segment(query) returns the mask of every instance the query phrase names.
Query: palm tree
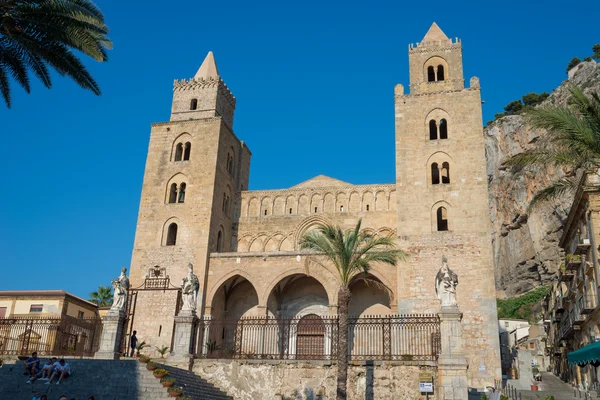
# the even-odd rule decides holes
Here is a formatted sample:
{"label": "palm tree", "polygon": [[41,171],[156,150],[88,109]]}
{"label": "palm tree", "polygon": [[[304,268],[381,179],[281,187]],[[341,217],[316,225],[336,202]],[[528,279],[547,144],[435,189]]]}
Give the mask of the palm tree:
{"label": "palm tree", "polygon": [[377,238],[361,229],[361,222],[360,218],[355,227],[344,231],[339,227],[328,224],[319,224],[314,230],[310,230],[302,236],[300,243],[302,249],[312,250],[317,253],[314,261],[325,267],[326,263],[335,266],[339,277],[338,306],[339,332],[339,338],[337,360],[338,369],[337,384],[337,400],[346,400],[347,373],[348,363],[348,308],[351,296],[350,285],[357,277],[375,284],[382,285],[377,281],[371,280],[367,275],[374,263],[383,263],[391,265],[395,265],[397,261],[405,259],[406,255],[403,251],[396,249],[394,238],[381,237]]}
{"label": "palm tree", "polygon": [[581,178],[581,172],[597,175],[600,167],[600,98],[597,93],[593,93],[588,98],[579,87],[568,87],[571,94],[567,106],[544,107],[532,110],[525,114],[525,118],[533,128],[547,130],[547,135],[540,143],[539,147],[514,156],[505,163],[505,165],[527,168],[554,166],[560,168],[565,172],[564,176],[555,180],[535,194],[529,205],[529,209],[533,208],[538,203],[559,198],[564,194],[574,192],[578,186]]}
{"label": "palm tree", "polygon": [[107,37],[108,29],[104,22],[103,14],[91,0],[0,0],[0,94],[9,108],[11,104],[9,77],[13,78],[26,92],[30,92],[29,70],[39,78],[46,87],[51,88],[50,67],[62,75],[67,75],[83,88],[91,90],[95,94],[100,95],[99,86],[72,50],[77,50],[99,62],[107,61],[107,50],[113,45]]}
{"label": "palm tree", "polygon": [[90,297],[89,301],[96,304],[100,307],[105,307],[110,306],[113,300],[112,288],[110,286],[106,286],[100,285],[97,291],[90,293]]}

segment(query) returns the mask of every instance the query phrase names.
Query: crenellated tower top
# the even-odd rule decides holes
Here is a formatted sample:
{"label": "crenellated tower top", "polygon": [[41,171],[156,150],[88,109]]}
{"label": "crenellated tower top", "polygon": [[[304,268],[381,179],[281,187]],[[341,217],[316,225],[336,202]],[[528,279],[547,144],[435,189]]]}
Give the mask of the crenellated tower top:
{"label": "crenellated tower top", "polygon": [[464,89],[464,82],[462,60],[462,48],[461,41],[457,38],[453,40],[447,37],[435,22],[431,26],[421,42],[409,45],[410,81],[410,94],[419,94],[451,90],[459,90]]}
{"label": "crenellated tower top", "polygon": [[213,53],[209,52],[199,69],[193,78],[189,79],[175,80],[173,89],[174,93],[172,106],[171,121],[184,120],[191,120],[215,117],[221,117],[226,124],[231,128],[233,127],[233,119],[236,102],[235,98],[225,83],[220,77]]}

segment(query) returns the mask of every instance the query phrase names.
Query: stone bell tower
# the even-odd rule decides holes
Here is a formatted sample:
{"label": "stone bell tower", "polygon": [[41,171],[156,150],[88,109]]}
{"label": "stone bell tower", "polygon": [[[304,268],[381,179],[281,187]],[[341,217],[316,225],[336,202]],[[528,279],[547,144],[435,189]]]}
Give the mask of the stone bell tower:
{"label": "stone bell tower", "polygon": [[434,282],[443,255],[447,256],[448,264],[458,276],[457,303],[463,315],[462,324],[464,351],[468,366],[468,386],[480,388],[493,384],[501,375],[493,261],[491,248],[486,167],[479,80],[473,76],[467,89],[464,84],[462,60],[462,44],[458,39],[452,40],[434,23],[420,43],[409,46],[410,80],[409,94],[401,84],[395,87],[396,162],[397,206],[397,229],[400,247],[410,252],[410,259],[398,268],[398,309],[400,313],[439,312],[440,304],[435,295]]}
{"label": "stone bell tower", "polygon": [[[169,288],[177,287],[187,272],[188,263],[192,263],[200,282],[200,294],[197,306],[198,315],[202,314],[204,289],[209,271],[210,253],[231,251],[235,238],[234,220],[241,191],[248,188],[250,152],[246,145],[236,137],[232,129],[236,100],[220,76],[212,52],[209,52],[195,76],[188,80],[174,81],[171,121],[152,124],[131,266],[131,288],[146,284],[146,278],[156,276],[169,281]],[[137,292],[134,318],[129,330],[137,330],[139,339],[160,347],[172,345],[173,318],[176,310],[177,294],[175,290],[146,290]],[[151,281],[154,286],[163,285],[164,281]]]}

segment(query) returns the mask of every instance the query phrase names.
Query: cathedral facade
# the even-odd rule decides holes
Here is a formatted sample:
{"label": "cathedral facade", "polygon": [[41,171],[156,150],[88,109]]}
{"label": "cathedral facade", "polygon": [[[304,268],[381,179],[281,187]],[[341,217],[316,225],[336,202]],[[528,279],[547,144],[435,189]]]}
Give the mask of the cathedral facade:
{"label": "cathedral facade", "polygon": [[[500,361],[483,130],[479,81],[474,76],[466,88],[463,74],[461,41],[448,38],[434,22],[421,43],[409,46],[410,80],[408,91],[401,84],[395,87],[396,182],[387,184],[356,185],[321,175],[290,188],[270,190],[248,190],[251,153],[247,145],[236,136],[233,128],[236,99],[220,77],[213,54],[209,53],[194,78],[175,82],[170,122],[152,124],[131,267],[132,287],[141,288],[150,277],[168,278],[171,287],[176,287],[185,275],[190,261],[201,282],[197,313],[203,318],[235,320],[245,317],[279,317],[328,316],[337,314],[338,277],[335,268],[308,263],[306,254],[298,248],[301,236],[323,221],[351,229],[362,217],[363,227],[376,235],[392,237],[410,257],[396,266],[376,265],[370,274],[380,285],[369,286],[361,281],[353,282],[350,314],[358,316],[440,312],[433,283],[444,255],[458,276],[457,302],[463,314],[462,323],[470,386],[484,388],[500,376]],[[159,347],[172,345],[174,321],[178,300],[177,290],[140,290],[135,297],[135,314],[129,330],[137,330],[139,338]]]}

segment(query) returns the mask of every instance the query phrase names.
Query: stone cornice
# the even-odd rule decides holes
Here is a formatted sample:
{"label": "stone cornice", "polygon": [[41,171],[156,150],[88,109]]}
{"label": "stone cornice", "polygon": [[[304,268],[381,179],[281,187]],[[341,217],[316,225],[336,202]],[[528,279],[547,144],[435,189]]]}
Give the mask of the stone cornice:
{"label": "stone cornice", "polygon": [[280,189],[242,191],[242,197],[266,195],[270,194],[274,195],[286,193],[302,194],[325,193],[329,192],[334,193],[350,193],[354,191],[364,191],[370,189],[379,190],[377,189],[385,190],[396,189],[396,183],[389,184],[369,184],[363,185],[341,186],[320,187],[310,188],[296,188]]}

